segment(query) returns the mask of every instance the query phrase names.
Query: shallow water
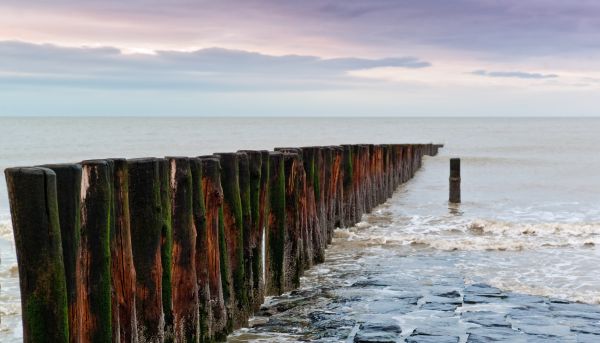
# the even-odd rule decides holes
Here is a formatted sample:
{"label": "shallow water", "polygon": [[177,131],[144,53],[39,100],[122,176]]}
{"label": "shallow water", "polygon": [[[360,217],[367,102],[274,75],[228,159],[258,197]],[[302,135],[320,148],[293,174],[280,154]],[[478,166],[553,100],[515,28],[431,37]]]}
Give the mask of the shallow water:
{"label": "shallow water", "polygon": [[[196,155],[241,149],[268,149],[279,146],[325,145],[347,143],[419,143],[438,142],[447,144],[439,156],[425,159],[423,168],[409,183],[401,187],[389,201],[364,218],[356,227],[337,229],[335,243],[329,250],[327,262],[306,274],[302,288],[308,291],[317,283],[339,283],[340,277],[332,268],[347,268],[348,282],[354,282],[353,268],[367,255],[369,260],[356,273],[377,273],[378,264],[390,262],[384,269],[397,268],[397,278],[414,278],[419,269],[435,275],[459,278],[466,284],[481,282],[509,291],[600,304],[600,275],[592,272],[600,263],[600,157],[598,153],[600,119],[477,119],[463,118],[299,119],[247,118],[243,119],[191,118],[167,119],[100,118],[77,119],[68,118],[22,119],[0,118],[0,167],[74,161],[92,158],[179,155]],[[0,313],[0,342],[20,341],[20,306],[15,254],[10,225],[5,182],[0,182]],[[459,206],[447,205],[448,158],[452,156],[462,157],[463,203]],[[401,268],[407,256],[420,256],[411,260],[411,268]],[[447,261],[452,267],[449,275],[440,271]],[[350,311],[360,312],[364,304],[352,304]],[[308,306],[313,310],[319,310],[319,303]],[[281,341],[282,335],[267,340]]]}

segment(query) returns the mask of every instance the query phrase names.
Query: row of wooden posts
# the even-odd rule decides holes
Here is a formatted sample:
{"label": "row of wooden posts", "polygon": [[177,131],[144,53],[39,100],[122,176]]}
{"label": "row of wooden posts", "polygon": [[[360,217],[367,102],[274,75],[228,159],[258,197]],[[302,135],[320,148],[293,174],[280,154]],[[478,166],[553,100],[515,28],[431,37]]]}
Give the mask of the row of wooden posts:
{"label": "row of wooden posts", "polygon": [[331,243],[334,229],[356,224],[362,215],[390,197],[396,187],[411,178],[420,165],[423,155],[436,155],[440,144],[388,144],[384,145],[350,145],[292,148],[277,148],[273,151],[243,151],[191,158],[183,157],[87,160],[80,163],[11,168],[5,171],[7,181],[19,268],[24,342],[206,342],[223,340],[232,330],[243,327],[268,295],[277,295],[298,287],[303,271],[324,259],[324,249]]}

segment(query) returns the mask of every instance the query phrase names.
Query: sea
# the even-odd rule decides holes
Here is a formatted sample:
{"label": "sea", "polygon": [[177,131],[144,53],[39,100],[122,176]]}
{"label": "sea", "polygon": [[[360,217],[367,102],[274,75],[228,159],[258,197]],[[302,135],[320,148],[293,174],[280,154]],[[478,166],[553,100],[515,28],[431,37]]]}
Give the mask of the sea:
{"label": "sea", "polygon": [[[111,118],[40,117],[36,118],[0,118],[0,168],[113,157],[192,156],[243,149],[271,149],[275,147],[369,143],[443,143],[444,147],[436,157],[424,157],[423,166],[412,180],[401,186],[388,201],[364,216],[356,226],[337,228],[325,262],[307,273],[301,281],[305,291],[318,284],[330,284],[329,288],[342,287],[344,279],[355,280],[383,268],[398,281],[426,274],[437,283],[450,268],[453,276],[468,284],[484,284],[508,292],[590,304],[600,303],[600,118],[304,118]],[[17,262],[6,185],[3,179],[0,183],[0,341],[8,343],[22,341],[21,312]],[[449,160],[458,156],[462,163],[462,204],[448,204]],[[278,342],[277,336],[246,335],[237,333],[235,341]],[[312,311],[319,311],[320,303],[308,304]],[[353,302],[354,310],[360,312],[361,304]],[[346,274],[340,277],[339,268],[348,268]]]}

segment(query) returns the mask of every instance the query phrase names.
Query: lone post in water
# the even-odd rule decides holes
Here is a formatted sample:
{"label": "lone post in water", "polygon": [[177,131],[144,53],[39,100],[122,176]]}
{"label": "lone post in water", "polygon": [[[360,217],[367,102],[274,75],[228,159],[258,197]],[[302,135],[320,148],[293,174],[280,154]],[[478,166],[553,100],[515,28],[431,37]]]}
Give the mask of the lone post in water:
{"label": "lone post in water", "polygon": [[461,203],[461,191],[460,186],[461,182],[460,171],[460,158],[450,158],[450,166],[449,189],[449,203]]}

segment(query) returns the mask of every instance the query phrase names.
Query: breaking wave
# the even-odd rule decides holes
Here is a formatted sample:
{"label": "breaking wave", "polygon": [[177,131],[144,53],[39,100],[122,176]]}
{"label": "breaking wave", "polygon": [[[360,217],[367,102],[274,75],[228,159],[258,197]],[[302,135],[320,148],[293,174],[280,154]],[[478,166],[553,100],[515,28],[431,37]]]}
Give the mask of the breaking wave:
{"label": "breaking wave", "polygon": [[519,223],[478,219],[465,222],[453,223],[428,223],[423,226],[414,223],[423,220],[412,218],[407,225],[392,224],[389,226],[367,225],[368,222],[362,222],[353,228],[337,229],[335,238],[370,245],[407,245],[419,247],[429,247],[435,249],[447,251],[517,251],[534,249],[570,247],[586,248],[600,245],[600,223]]}

